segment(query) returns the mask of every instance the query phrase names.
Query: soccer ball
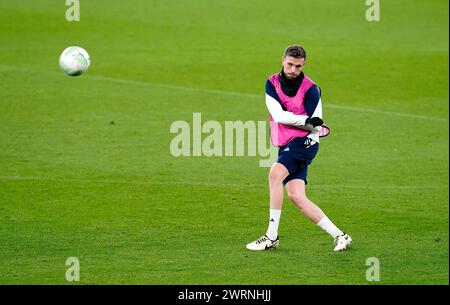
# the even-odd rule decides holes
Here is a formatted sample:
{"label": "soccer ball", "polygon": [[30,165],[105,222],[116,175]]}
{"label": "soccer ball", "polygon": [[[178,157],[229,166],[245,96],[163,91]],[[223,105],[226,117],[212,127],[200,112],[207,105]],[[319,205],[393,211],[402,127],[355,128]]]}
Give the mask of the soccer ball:
{"label": "soccer ball", "polygon": [[67,75],[71,76],[75,76],[83,74],[87,70],[90,65],[90,60],[89,55],[86,50],[80,47],[72,46],[65,49],[62,53],[59,59],[59,63],[61,68]]}

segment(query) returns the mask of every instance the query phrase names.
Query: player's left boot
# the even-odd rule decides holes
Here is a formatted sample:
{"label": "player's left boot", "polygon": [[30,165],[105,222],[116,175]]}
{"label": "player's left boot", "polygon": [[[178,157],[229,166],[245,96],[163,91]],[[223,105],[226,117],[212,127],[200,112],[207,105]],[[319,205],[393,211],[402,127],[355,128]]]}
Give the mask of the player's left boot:
{"label": "player's left boot", "polygon": [[345,251],[350,244],[352,243],[352,238],[347,234],[345,233],[341,235],[336,237],[334,241],[334,245],[335,245],[334,251]]}

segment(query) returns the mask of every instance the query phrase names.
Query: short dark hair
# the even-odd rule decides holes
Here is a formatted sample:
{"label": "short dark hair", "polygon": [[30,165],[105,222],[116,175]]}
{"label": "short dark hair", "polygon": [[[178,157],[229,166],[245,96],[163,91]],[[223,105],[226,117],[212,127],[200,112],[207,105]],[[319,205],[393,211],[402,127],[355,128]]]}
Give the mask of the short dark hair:
{"label": "short dark hair", "polygon": [[284,53],[283,58],[289,56],[297,58],[304,58],[306,61],[306,52],[303,47],[302,47],[298,45],[292,45],[288,47],[287,47]]}

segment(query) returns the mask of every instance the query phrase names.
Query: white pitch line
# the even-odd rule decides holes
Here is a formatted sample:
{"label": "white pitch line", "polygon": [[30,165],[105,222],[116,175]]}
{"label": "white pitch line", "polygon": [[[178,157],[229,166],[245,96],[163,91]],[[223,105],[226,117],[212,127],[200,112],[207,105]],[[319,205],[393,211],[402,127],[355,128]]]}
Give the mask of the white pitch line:
{"label": "white pitch line", "polygon": [[[102,81],[143,86],[148,87],[156,87],[177,90],[191,91],[200,92],[223,95],[260,99],[264,98],[263,94],[255,94],[214,89],[184,86],[180,86],[156,83],[125,79],[107,77],[101,76],[83,75],[83,78]],[[431,120],[434,122],[448,122],[448,118],[444,118],[407,113],[399,112],[387,111],[376,109],[363,107],[359,107],[340,105],[330,103],[326,103],[323,107],[327,107],[357,112],[370,113],[374,113],[416,119],[427,120]],[[61,75],[61,72],[45,71],[21,67],[4,65],[0,65],[0,68],[16,71],[44,73],[55,75]]]}
{"label": "white pitch line", "polygon": [[425,120],[429,120],[431,125],[437,121],[442,122],[448,122],[448,118],[442,118],[422,115],[418,115],[409,113],[393,112],[380,110],[376,109],[361,107],[348,106],[342,105],[331,104],[327,104],[323,107],[329,106],[327,107],[333,108],[352,111],[358,112],[383,114],[384,115],[388,115],[399,116],[408,118]]}
{"label": "white pitch line", "polygon": [[[260,189],[265,188],[265,184],[258,185],[256,184],[241,184],[219,183],[191,182],[183,181],[165,182],[135,181],[88,179],[57,178],[22,176],[0,176],[0,180],[9,181],[40,181],[62,183],[84,183],[113,184],[134,185],[155,186],[159,186],[183,185],[194,186],[217,187],[240,188],[256,188]],[[318,184],[311,187],[316,188],[333,188],[340,189],[338,188],[356,189],[419,189],[423,188],[423,185],[400,185],[396,186],[394,185],[390,186],[382,185],[370,185],[366,186],[362,185],[322,185]],[[434,185],[426,187],[430,189],[448,189],[448,185]]]}

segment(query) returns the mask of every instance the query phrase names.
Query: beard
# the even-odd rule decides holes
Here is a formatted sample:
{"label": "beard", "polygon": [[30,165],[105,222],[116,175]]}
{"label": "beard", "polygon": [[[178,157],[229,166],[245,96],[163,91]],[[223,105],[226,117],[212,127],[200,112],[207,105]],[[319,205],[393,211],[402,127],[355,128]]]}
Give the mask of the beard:
{"label": "beard", "polygon": [[300,75],[298,74],[285,74],[288,79],[294,79],[298,77]]}

